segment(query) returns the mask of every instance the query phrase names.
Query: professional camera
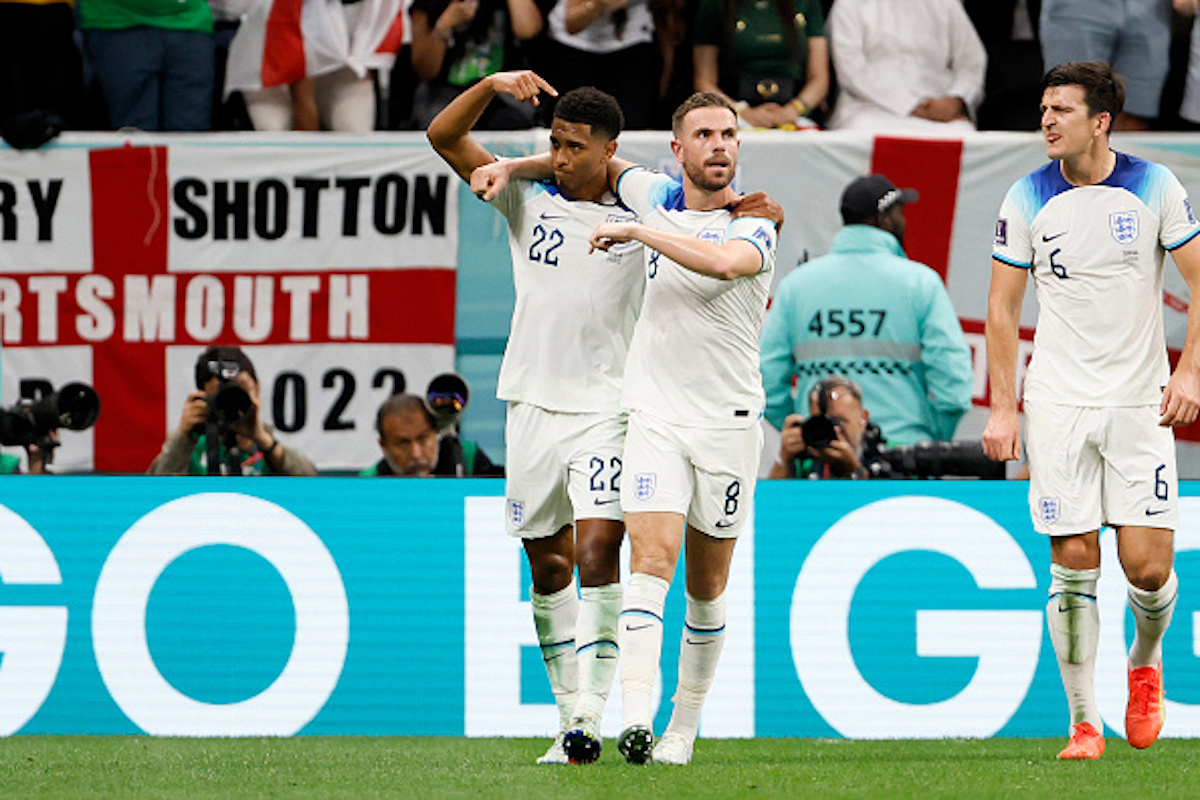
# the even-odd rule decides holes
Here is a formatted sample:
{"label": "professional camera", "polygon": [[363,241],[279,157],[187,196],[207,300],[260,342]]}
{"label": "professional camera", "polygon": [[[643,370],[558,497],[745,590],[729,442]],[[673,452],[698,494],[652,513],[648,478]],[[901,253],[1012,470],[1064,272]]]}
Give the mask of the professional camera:
{"label": "professional camera", "polygon": [[928,441],[878,451],[879,460],[871,463],[868,467],[874,477],[898,477],[927,478],[947,476],[1005,479],[1005,464],[990,459],[984,454],[981,442],[977,440],[959,441]]}
{"label": "professional camera", "polygon": [[801,422],[801,430],[804,442],[807,447],[815,449],[821,449],[829,446],[837,437],[836,427],[840,424],[839,420],[826,414],[815,414]]}
{"label": "professional camera", "polygon": [[468,385],[462,377],[454,373],[444,373],[432,379],[426,391],[426,402],[433,415],[436,430],[440,433],[457,431],[458,420],[468,403],[470,394]]}
{"label": "professional camera", "polygon": [[219,378],[219,384],[216,393],[208,398],[210,415],[219,425],[224,426],[242,421],[252,409],[253,403],[248,391],[233,381],[243,367],[235,361],[213,360],[207,365],[210,372]]}
{"label": "professional camera", "polygon": [[56,429],[83,430],[89,428],[96,422],[100,412],[100,398],[91,386],[76,381],[65,385],[57,392],[46,393],[34,399],[23,399],[7,410],[0,410],[0,445],[13,446],[25,446],[36,445],[47,453],[59,444],[51,435]]}

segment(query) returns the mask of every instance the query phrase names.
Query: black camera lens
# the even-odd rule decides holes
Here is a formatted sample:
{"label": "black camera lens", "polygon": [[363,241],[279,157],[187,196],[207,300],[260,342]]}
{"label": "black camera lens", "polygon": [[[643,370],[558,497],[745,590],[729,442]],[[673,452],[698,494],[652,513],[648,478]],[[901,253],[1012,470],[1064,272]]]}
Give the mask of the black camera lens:
{"label": "black camera lens", "polygon": [[802,435],[806,446],[819,449],[829,446],[837,438],[836,421],[827,415],[815,415],[802,422],[801,427]]}
{"label": "black camera lens", "polygon": [[242,386],[232,383],[225,383],[219,387],[212,401],[213,409],[219,422],[226,424],[238,422],[248,415],[252,407],[252,401],[249,394]]}

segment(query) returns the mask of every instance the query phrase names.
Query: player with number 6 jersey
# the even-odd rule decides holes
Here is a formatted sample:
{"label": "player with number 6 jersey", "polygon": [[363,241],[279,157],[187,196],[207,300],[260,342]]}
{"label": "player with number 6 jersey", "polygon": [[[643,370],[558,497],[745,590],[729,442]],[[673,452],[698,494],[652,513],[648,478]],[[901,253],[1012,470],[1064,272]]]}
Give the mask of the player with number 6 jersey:
{"label": "player with number 6 jersey", "polygon": [[996,227],[986,335],[992,411],[983,435],[984,452],[996,461],[1020,458],[1016,376],[1020,314],[1028,276],[1033,275],[1040,310],[1024,392],[1027,448],[1030,474],[1029,502],[1035,530],[1050,536],[1051,580],[1046,616],[1070,710],[1070,738],[1059,759],[1098,759],[1104,752],[1103,724],[1095,699],[1094,670],[1100,630],[1096,596],[1101,560],[1099,527],[1114,527],[1136,632],[1129,653],[1125,735],[1133,747],[1146,748],[1157,739],[1165,721],[1162,645],[1177,600],[1178,583],[1173,566],[1173,531],[1179,521],[1173,427],[1194,423],[1200,410],[1200,313],[1192,302],[1181,359],[1171,372],[1163,336],[1163,254],[1169,250],[1194,299],[1200,296],[1200,229],[1180,182],[1163,166],[1110,150],[1109,132],[1124,103],[1124,90],[1106,63],[1072,62],[1054,67],[1044,78],[1041,129],[1050,163],[1014,184],[1005,198]]}

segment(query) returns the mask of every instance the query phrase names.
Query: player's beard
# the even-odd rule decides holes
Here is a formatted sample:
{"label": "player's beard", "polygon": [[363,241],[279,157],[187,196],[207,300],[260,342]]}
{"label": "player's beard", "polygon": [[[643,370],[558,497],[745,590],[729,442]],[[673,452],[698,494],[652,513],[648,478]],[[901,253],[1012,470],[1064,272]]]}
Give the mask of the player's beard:
{"label": "player's beard", "polygon": [[722,178],[713,179],[708,176],[706,164],[685,164],[685,171],[691,182],[699,188],[707,192],[717,192],[726,187],[732,182],[736,168],[736,162],[731,160]]}

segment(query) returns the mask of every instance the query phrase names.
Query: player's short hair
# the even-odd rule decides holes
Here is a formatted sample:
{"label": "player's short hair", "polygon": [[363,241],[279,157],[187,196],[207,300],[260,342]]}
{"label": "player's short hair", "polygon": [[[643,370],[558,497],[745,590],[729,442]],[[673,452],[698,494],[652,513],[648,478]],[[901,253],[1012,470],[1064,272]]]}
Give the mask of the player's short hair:
{"label": "player's short hair", "polygon": [[593,135],[606,137],[611,140],[618,137],[624,126],[624,116],[619,104],[614,97],[605,92],[590,86],[584,86],[569,91],[560,98],[555,106],[553,116],[565,122],[589,125]]}
{"label": "player's short hair", "polygon": [[382,436],[384,420],[389,417],[419,412],[424,414],[431,428],[434,428],[434,417],[424,399],[416,395],[404,393],[398,393],[392,395],[381,404],[377,412],[375,426],[378,433]]}
{"label": "player's short hair", "polygon": [[725,108],[731,112],[736,118],[737,112],[725,97],[713,92],[696,92],[679,105],[672,115],[672,130],[676,135],[680,132],[683,120],[687,114],[696,109],[711,107]]}
{"label": "player's short hair", "polygon": [[1122,82],[1112,71],[1107,63],[1099,61],[1078,61],[1065,63],[1054,67],[1047,72],[1042,83],[1043,92],[1049,88],[1058,86],[1079,85],[1083,90],[1090,117],[1103,112],[1108,112],[1113,119],[1123,110],[1125,101],[1125,90]]}

